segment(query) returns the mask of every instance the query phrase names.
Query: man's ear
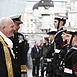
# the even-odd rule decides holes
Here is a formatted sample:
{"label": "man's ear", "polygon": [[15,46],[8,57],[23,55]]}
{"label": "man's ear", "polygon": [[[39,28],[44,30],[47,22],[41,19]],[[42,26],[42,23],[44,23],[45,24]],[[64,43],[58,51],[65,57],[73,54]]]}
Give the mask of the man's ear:
{"label": "man's ear", "polygon": [[75,35],[75,36],[77,40],[77,35]]}
{"label": "man's ear", "polygon": [[63,21],[60,21],[60,25],[64,26],[63,25]]}
{"label": "man's ear", "polygon": [[5,28],[5,26],[2,26],[1,29],[4,30]]}

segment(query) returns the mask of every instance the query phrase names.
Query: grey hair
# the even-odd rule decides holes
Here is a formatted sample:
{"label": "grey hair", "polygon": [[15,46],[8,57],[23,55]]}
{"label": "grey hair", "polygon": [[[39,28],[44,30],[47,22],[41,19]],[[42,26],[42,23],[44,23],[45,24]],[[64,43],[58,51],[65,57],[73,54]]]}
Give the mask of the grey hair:
{"label": "grey hair", "polygon": [[12,18],[6,17],[4,17],[0,19],[0,29],[1,31],[1,27],[4,26],[8,25],[9,21],[8,23],[9,20],[13,22],[11,19]]}

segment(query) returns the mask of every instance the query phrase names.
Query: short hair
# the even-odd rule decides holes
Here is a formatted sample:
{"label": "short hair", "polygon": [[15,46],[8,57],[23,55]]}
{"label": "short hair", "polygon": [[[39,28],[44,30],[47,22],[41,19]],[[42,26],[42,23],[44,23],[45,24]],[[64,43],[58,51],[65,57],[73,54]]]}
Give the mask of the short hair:
{"label": "short hair", "polygon": [[12,18],[6,17],[4,17],[0,19],[0,29],[1,31],[1,27],[4,26],[8,25],[10,23],[7,21],[11,20],[9,21],[14,22],[10,19]]}
{"label": "short hair", "polygon": [[48,41],[49,43],[49,41],[48,37],[43,38]]}
{"label": "short hair", "polygon": [[35,41],[36,44],[38,41]]}

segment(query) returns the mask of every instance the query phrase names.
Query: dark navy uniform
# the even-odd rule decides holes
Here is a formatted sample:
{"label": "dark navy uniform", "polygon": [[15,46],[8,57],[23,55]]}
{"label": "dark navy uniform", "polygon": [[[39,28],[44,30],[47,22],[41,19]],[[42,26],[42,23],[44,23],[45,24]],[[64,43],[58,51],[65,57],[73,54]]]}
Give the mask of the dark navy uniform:
{"label": "dark navy uniform", "polygon": [[[50,51],[49,54],[47,56],[50,56],[51,59],[54,56],[54,39],[53,38],[54,38],[54,36],[52,38],[50,38],[49,46],[50,45]],[[50,37],[51,35],[55,35],[57,31],[51,30],[50,32],[47,33]],[[51,40],[52,39],[52,40]]]}
{"label": "dark navy uniform", "polygon": [[60,64],[61,61],[64,57],[67,52],[67,46],[69,45],[65,45],[60,51],[57,58],[55,60],[55,57],[53,61],[55,62],[53,63]]}
{"label": "dark navy uniform", "polygon": [[26,51],[25,49],[26,61],[26,65],[27,63],[27,53],[29,49],[29,44],[27,40],[25,40],[25,47]]}
{"label": "dark navy uniform", "polygon": [[62,48],[63,40],[61,36],[63,31],[63,28],[61,28],[56,34],[54,38],[54,48],[55,52],[53,60],[53,64],[54,76],[56,77],[56,70],[59,70],[57,63],[59,63],[59,55],[60,51]]}
{"label": "dark navy uniform", "polygon": [[[53,35],[57,34],[56,33],[56,31],[52,30],[47,33],[49,35],[50,39],[49,46],[50,44],[50,50],[51,51],[47,52],[47,56],[49,59],[49,61],[47,61],[47,75],[48,77],[52,77],[53,75],[53,66],[52,62],[54,55],[54,41],[52,41],[53,39],[55,37]],[[51,36],[52,36],[53,36],[52,38]]]}
{"label": "dark navy uniform", "polygon": [[64,57],[68,50],[69,48],[70,50],[70,45],[67,44],[63,46],[63,47],[60,51],[57,58],[55,59],[54,64],[58,66],[58,70],[57,68],[56,73],[58,77],[62,77],[63,76],[64,66],[65,66],[64,61]]}
{"label": "dark navy uniform", "polygon": [[21,72],[22,73],[26,73],[26,61],[27,63],[26,59],[25,48],[24,36],[20,33],[17,32],[13,34],[15,35],[11,38],[10,38],[13,42],[13,49],[15,54],[15,58],[17,61],[19,68],[19,69]]}
{"label": "dark navy uniform", "polygon": [[[54,51],[55,49],[54,60],[53,59],[54,63],[57,58],[58,58],[60,50],[62,49],[62,47],[61,47],[63,43],[63,40],[61,36],[63,31],[63,28],[61,28],[56,34],[54,40]],[[57,49],[59,50],[58,53],[56,49]]]}
{"label": "dark navy uniform", "polygon": [[[15,15],[15,16],[12,16],[10,17],[14,21],[14,23],[16,23],[14,24],[16,27],[15,28],[14,36],[10,38],[13,41],[13,49],[15,54],[15,59],[17,60],[17,63],[18,63],[19,69],[21,71],[21,73],[26,73],[26,63],[27,61],[26,61],[26,49],[25,48],[24,36],[22,34],[17,31],[19,30],[19,26],[20,26],[20,24],[24,23],[21,21],[21,15]],[[16,25],[15,24],[16,24]]]}
{"label": "dark navy uniform", "polygon": [[[61,44],[63,44],[63,41],[61,35],[63,31],[63,27],[61,30],[56,33],[54,40],[54,45],[55,43],[54,47],[55,51],[53,63],[54,61],[55,63],[59,55],[60,50],[62,49]],[[59,52],[56,51],[56,49],[59,49]]]}
{"label": "dark navy uniform", "polygon": [[54,44],[52,43],[48,45],[50,46],[49,51],[48,53],[47,51],[47,58],[53,58],[54,54]]}
{"label": "dark navy uniform", "polygon": [[56,49],[61,49],[62,48],[63,40],[61,36],[63,31],[63,28],[61,28],[56,34],[54,38],[54,42],[56,43]]}
{"label": "dark navy uniform", "polygon": [[65,63],[64,74],[65,72],[64,77],[76,77],[75,74],[76,71],[77,73],[77,45],[76,45],[70,49],[70,51],[66,54],[64,59]]}
{"label": "dark navy uniform", "polygon": [[48,77],[53,77],[53,66],[52,62],[54,55],[54,43],[51,42],[50,45],[50,50],[47,54],[48,56],[48,59],[51,61],[47,61],[47,71]]}

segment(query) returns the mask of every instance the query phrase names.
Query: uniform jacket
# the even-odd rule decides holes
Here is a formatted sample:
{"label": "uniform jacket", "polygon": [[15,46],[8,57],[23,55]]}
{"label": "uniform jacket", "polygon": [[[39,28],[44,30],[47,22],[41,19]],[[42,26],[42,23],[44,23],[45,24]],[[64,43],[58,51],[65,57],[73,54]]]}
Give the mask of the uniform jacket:
{"label": "uniform jacket", "polygon": [[24,73],[26,72],[26,64],[27,60],[26,62],[26,57],[25,50],[26,52],[25,46],[24,37],[20,32],[19,34],[18,32],[13,34],[15,35],[11,38],[10,38],[13,42],[13,49],[15,54],[15,58],[17,61],[18,65],[21,69],[21,72]]}
{"label": "uniform jacket", "polygon": [[29,48],[29,42],[28,44],[27,40],[25,40],[25,53],[26,57],[25,55],[26,59],[26,65],[27,63],[27,55]]}
{"label": "uniform jacket", "polygon": [[50,58],[53,58],[54,56],[54,42],[52,42],[48,45],[50,45],[50,52],[48,54]]}
{"label": "uniform jacket", "polygon": [[[68,47],[67,43],[61,50],[59,54],[58,53],[56,58],[55,56],[57,55],[55,54],[53,61],[54,64],[55,62],[57,66],[57,64],[60,65],[61,61],[63,64],[64,60],[64,57],[67,52],[67,45]],[[62,64],[61,63],[61,65],[62,65]]]}
{"label": "uniform jacket", "polygon": [[61,47],[63,43],[62,37],[61,37],[63,30],[62,28],[61,30],[59,30],[56,34],[54,38],[54,42],[56,43],[56,49],[61,49],[63,47]]}
{"label": "uniform jacket", "polygon": [[[54,38],[54,50],[57,49],[61,50],[62,49],[61,45],[62,47],[63,41],[61,35],[62,35],[63,29],[63,28],[57,32]],[[59,53],[55,53],[54,56],[53,63],[57,64],[59,62],[58,58],[59,60]]]}
{"label": "uniform jacket", "polygon": [[[69,52],[66,54],[64,59],[65,63],[65,68],[71,69],[72,71],[71,77],[75,77],[75,72],[77,72],[77,45],[75,45],[75,46],[71,48]],[[68,76],[69,77],[69,74],[65,74],[65,76],[63,77],[67,77]]]}

